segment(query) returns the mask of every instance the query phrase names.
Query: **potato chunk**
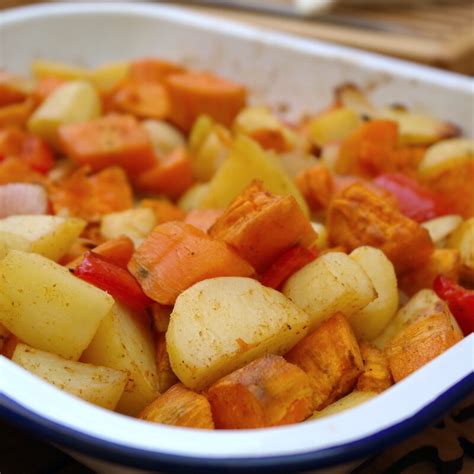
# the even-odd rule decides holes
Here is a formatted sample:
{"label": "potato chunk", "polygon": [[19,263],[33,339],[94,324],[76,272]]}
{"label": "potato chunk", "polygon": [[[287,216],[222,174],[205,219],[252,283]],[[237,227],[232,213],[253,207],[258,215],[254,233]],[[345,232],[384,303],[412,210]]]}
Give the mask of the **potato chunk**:
{"label": "potato chunk", "polygon": [[283,295],[275,290],[265,287],[253,279],[237,277],[222,277],[205,280],[194,285],[179,296],[174,307],[166,336],[169,355],[173,370],[180,380],[190,388],[199,390],[205,388],[218,379],[263,355],[271,353],[283,354],[305,335],[309,323],[308,316]]}
{"label": "potato chunk", "polygon": [[159,333],[155,335],[156,356],[157,374],[159,391],[163,393],[179,381],[172,369],[171,366],[167,349],[165,333]]}
{"label": "potato chunk", "polygon": [[349,256],[358,263],[368,275],[377,293],[377,298],[359,311],[355,313],[347,314],[348,319],[358,339],[364,339],[371,340],[380,334],[396,313],[399,305],[399,298],[396,275],[392,264],[382,251],[373,247],[365,246],[355,249]]}
{"label": "potato chunk", "polygon": [[52,144],[58,145],[57,130],[62,125],[76,123],[86,121],[99,116],[101,111],[101,102],[97,91],[89,82],[82,80],[75,80],[64,84],[57,87],[35,111],[30,118],[28,122],[28,127],[30,131]]}
{"label": "potato chunk", "polygon": [[110,313],[101,323],[91,343],[82,356],[81,361],[96,365],[100,365],[127,372],[128,380],[125,390],[117,406],[117,411],[133,416],[137,415],[143,408],[154,400],[159,395],[154,343],[151,332],[144,315],[134,314],[116,303]]}
{"label": "potato chunk", "polygon": [[308,374],[313,392],[313,409],[320,410],[350,392],[354,387],[363,369],[363,362],[357,341],[347,320],[341,313],[337,313],[325,321],[315,330],[298,343],[285,356],[288,361],[299,366]]}
{"label": "potato chunk", "polygon": [[295,245],[302,245],[308,247],[315,243],[317,236],[306,216],[302,212],[293,196],[277,196],[265,191],[261,182],[254,181],[233,201],[224,213],[209,230],[209,234],[213,237],[224,241],[230,245],[258,271],[263,271],[281,254]]}
{"label": "potato chunk", "polygon": [[387,360],[383,352],[365,341],[360,344],[360,350],[364,364],[364,368],[362,373],[357,380],[356,390],[363,392],[371,392],[380,393],[392,385],[392,379]]}
{"label": "potato chunk", "polygon": [[465,220],[454,232],[449,238],[447,244],[448,246],[456,248],[460,252],[460,256],[462,264],[461,273],[461,278],[469,282],[474,283],[474,216],[472,218]]}
{"label": "potato chunk", "polygon": [[349,394],[338,400],[320,411],[315,411],[314,414],[307,421],[317,419],[336,414],[354,408],[359,405],[377,396],[377,393],[373,392],[363,391],[354,391]]}
{"label": "potato chunk", "polygon": [[34,349],[20,342],[16,347],[11,360],[34,374],[59,388],[80,398],[102,407],[114,410],[125,388],[127,377],[125,372],[103,367],[67,360],[50,353]]}
{"label": "potato chunk", "polygon": [[209,388],[208,396],[212,411],[216,428],[236,429],[260,428],[301,422],[311,414],[311,403],[312,392],[308,376],[298,367],[285,361],[282,356],[268,355],[256,360],[219,380]]}
{"label": "potato chunk", "polygon": [[40,255],[11,250],[4,259],[0,261],[0,322],[22,341],[35,348],[56,354],[67,359],[77,360],[93,338],[97,329],[112,307],[114,302],[113,298],[105,292],[74,276],[65,268]]}
{"label": "potato chunk", "polygon": [[184,427],[207,429],[213,429],[214,427],[210,404],[205,396],[188,389],[183,385],[179,383],[174,385],[142,411],[139,416],[141,419],[152,422]]}
{"label": "potato chunk", "polygon": [[336,312],[340,312],[349,316],[358,312],[367,306],[377,295],[369,276],[355,260],[340,252],[328,252],[304,267],[289,278],[283,288],[283,293],[310,316],[310,329],[314,329],[323,321]]}
{"label": "potato chunk", "polygon": [[328,224],[329,238],[332,245],[341,245],[351,250],[363,245],[369,245],[381,249],[392,262],[398,274],[414,269],[423,264],[428,260],[433,250],[433,244],[427,231],[414,221],[404,216],[386,199],[362,184],[356,183],[343,190],[331,203],[328,213]]}
{"label": "potato chunk", "polygon": [[463,336],[452,315],[448,312],[439,312],[426,317],[420,317],[404,327],[396,337],[391,340],[385,349],[385,352],[394,381],[398,382],[420,368],[424,365],[444,352],[463,338]]}
{"label": "potato chunk", "polygon": [[4,242],[7,248],[17,250],[28,252],[37,253],[53,260],[57,261],[66,254],[75,240],[80,235],[86,224],[86,222],[78,218],[65,218],[57,216],[43,215],[24,215],[20,216],[11,216],[0,220],[0,241]]}

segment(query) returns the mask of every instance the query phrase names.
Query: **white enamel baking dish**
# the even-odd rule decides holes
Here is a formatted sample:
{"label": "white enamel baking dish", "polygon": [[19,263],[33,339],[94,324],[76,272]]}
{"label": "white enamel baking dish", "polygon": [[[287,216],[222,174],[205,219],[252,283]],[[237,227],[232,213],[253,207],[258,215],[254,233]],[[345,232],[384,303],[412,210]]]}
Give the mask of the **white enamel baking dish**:
{"label": "white enamel baking dish", "polygon": [[[293,116],[309,110],[318,110],[329,103],[334,87],[348,81],[356,83],[369,92],[376,104],[403,103],[455,122],[469,135],[474,135],[473,111],[474,83],[468,78],[336,46],[263,31],[190,13],[171,7],[147,4],[52,4],[2,12],[0,16],[0,67],[26,74],[31,60],[40,57],[92,66],[111,61],[155,54],[198,68],[209,69],[248,84],[253,92],[253,101],[269,102]],[[432,422],[455,403],[474,389],[474,334],[417,372],[371,401],[353,410],[324,419],[280,428],[218,432],[200,431],[150,424],[103,410],[66,394],[34,377],[0,356],[0,415],[79,456],[92,466],[105,472],[119,472],[118,465],[153,471],[162,470],[177,472],[234,472],[257,469],[261,472],[285,472],[339,465],[362,458],[395,442]],[[106,469],[102,461],[116,464]]]}

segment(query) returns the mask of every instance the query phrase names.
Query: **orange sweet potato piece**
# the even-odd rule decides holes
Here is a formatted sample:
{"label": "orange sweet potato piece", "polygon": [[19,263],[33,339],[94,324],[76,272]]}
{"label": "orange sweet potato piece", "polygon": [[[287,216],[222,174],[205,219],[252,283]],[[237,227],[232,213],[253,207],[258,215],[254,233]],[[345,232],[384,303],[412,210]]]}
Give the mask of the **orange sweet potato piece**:
{"label": "orange sweet potato piece", "polygon": [[392,379],[385,354],[378,348],[363,340],[360,344],[360,350],[364,364],[363,372],[359,377],[357,381],[356,390],[360,391],[380,393],[392,385]]}
{"label": "orange sweet potato piece", "polygon": [[256,129],[251,132],[249,136],[254,140],[259,143],[262,148],[266,150],[273,150],[277,152],[283,152],[288,150],[288,146],[286,138],[281,130],[263,129]]}
{"label": "orange sweet potato piece", "polygon": [[225,242],[215,240],[199,229],[185,223],[176,221],[166,223],[156,226],[136,251],[127,267],[140,283],[146,295],[155,301],[165,305],[173,304],[180,293],[194,284],[204,279],[222,276],[251,276],[254,272],[252,266],[231,249]]}
{"label": "orange sweet potato piece", "polygon": [[290,362],[297,365],[306,372],[309,377],[313,393],[313,410],[320,410],[335,401],[347,394],[353,389],[363,369],[363,363],[359,347],[352,329],[344,316],[340,313],[337,313],[323,322],[318,328],[299,342],[284,357]]}
{"label": "orange sweet potato piece", "polygon": [[392,153],[396,146],[398,141],[398,126],[395,122],[387,120],[375,120],[363,124],[359,127],[350,135],[341,144],[335,170],[340,174],[351,174],[370,177],[375,176],[386,169],[387,163],[390,162]]}
{"label": "orange sweet potato piece", "polygon": [[10,105],[15,103],[20,102],[26,99],[27,95],[23,89],[17,85],[23,80],[5,71],[0,71],[0,107]]}
{"label": "orange sweet potato piece", "polygon": [[163,393],[175,384],[179,382],[179,380],[174,373],[171,367],[166,345],[166,340],[165,333],[159,333],[155,335],[156,358],[159,392]]}
{"label": "orange sweet potato piece", "polygon": [[277,196],[265,191],[261,182],[253,182],[232,202],[224,213],[209,230],[210,235],[226,242],[234,248],[244,258],[252,264],[257,271],[263,271],[279,256],[284,252],[297,245],[309,247],[316,241],[317,236],[309,221],[303,213],[293,196]]}
{"label": "orange sweet potato piece", "polygon": [[453,318],[449,311],[443,311],[424,317],[418,318],[404,327],[389,343],[385,349],[385,353],[387,357],[391,373],[395,383],[406,377],[442,353],[462,339],[462,335]]}
{"label": "orange sweet potato piece", "polygon": [[177,198],[187,190],[192,184],[194,180],[192,170],[191,160],[185,148],[177,148],[167,156],[154,165],[153,167],[142,172],[134,181],[135,186],[142,191],[157,194],[163,194],[173,199]]}
{"label": "orange sweet potato piece", "polygon": [[222,378],[211,386],[208,391],[208,398],[211,405],[216,428],[234,429],[260,428],[301,422],[311,414],[311,401],[312,393],[308,376],[296,366],[285,361],[283,357],[272,355],[268,355],[260,358]]}
{"label": "orange sweet potato piece", "polygon": [[296,177],[295,181],[299,189],[305,198],[310,208],[314,212],[316,212],[327,208],[335,192],[335,185],[333,177],[326,166],[318,164],[310,168],[301,171]]}
{"label": "orange sweet potato piece", "polygon": [[30,98],[24,99],[24,101],[4,106],[0,108],[0,128],[7,127],[23,127],[26,123],[29,117],[33,111],[34,105],[34,101]]}
{"label": "orange sweet potato piece", "polygon": [[156,222],[159,224],[171,221],[178,221],[183,220],[185,216],[185,212],[175,205],[166,199],[150,199],[144,199],[140,202],[140,206],[152,209],[154,213],[156,218]]}
{"label": "orange sweet potato piece", "polygon": [[138,81],[128,80],[116,87],[113,94],[108,100],[108,108],[114,110],[124,113],[131,114],[140,118],[146,118],[161,119],[166,118],[169,114],[169,100],[166,88],[160,83],[148,81]]}
{"label": "orange sweet potato piece", "polygon": [[173,74],[166,77],[165,82],[169,93],[171,110],[170,111],[170,120],[185,131],[189,131],[194,122],[200,115],[204,114],[229,127],[238,113],[246,104],[246,90],[243,86],[207,73],[200,73],[188,72],[179,74]]}
{"label": "orange sweet potato piece", "polygon": [[393,263],[398,274],[413,270],[426,263],[434,249],[431,239],[427,231],[416,222],[404,216],[393,206],[392,202],[360,183],[355,183],[347,188],[334,198],[329,206],[327,224],[331,245],[341,245],[350,251],[360,246],[368,245],[380,248]]}
{"label": "orange sweet potato piece", "polygon": [[142,58],[131,62],[130,67],[130,78],[134,80],[143,81],[162,82],[167,76],[171,74],[184,72],[185,68],[175,63],[152,57],[153,58]]}
{"label": "orange sweet potato piece", "polygon": [[142,420],[176,426],[207,429],[213,429],[214,425],[212,417],[210,405],[206,397],[190,390],[180,383],[174,385],[142,411],[139,416]]}
{"label": "orange sweet potato piece", "polygon": [[33,170],[24,159],[16,157],[9,157],[0,162],[0,184],[17,183],[35,183],[44,184],[45,180],[43,175]]}
{"label": "orange sweet potato piece", "polygon": [[49,187],[49,195],[52,205],[55,214],[75,216],[91,221],[98,220],[102,215],[131,208],[133,204],[131,187],[123,170],[117,167],[110,167],[90,176],[87,166],[78,170],[58,183],[52,183]]}
{"label": "orange sweet potato piece", "polygon": [[112,114],[83,123],[64,125],[59,128],[58,134],[61,145],[66,155],[81,165],[88,165],[94,170],[100,170],[110,166],[117,165],[123,167],[129,174],[133,175],[153,166],[156,162],[153,151],[151,142],[145,130],[134,117],[127,115]]}
{"label": "orange sweet potato piece", "polygon": [[442,275],[456,282],[459,280],[462,264],[458,249],[445,248],[447,249],[435,249],[426,263],[410,272],[403,275],[399,278],[399,288],[403,290],[408,296],[412,296],[420,290],[424,288],[432,288],[434,280],[437,275]]}
{"label": "orange sweet potato piece", "polygon": [[214,225],[218,218],[222,216],[224,210],[216,209],[196,209],[190,211],[183,221],[206,232]]}

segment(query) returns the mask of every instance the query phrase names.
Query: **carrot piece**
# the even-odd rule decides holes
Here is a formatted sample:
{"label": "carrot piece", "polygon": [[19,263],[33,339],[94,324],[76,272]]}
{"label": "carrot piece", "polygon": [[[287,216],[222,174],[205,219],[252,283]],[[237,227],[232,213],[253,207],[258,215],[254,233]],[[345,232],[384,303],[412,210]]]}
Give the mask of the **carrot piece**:
{"label": "carrot piece", "polygon": [[326,166],[319,164],[302,171],[296,176],[295,180],[296,184],[302,193],[313,213],[327,208],[335,192],[335,185],[333,177]]}
{"label": "carrot piece", "polygon": [[158,380],[158,387],[160,392],[163,393],[169,389],[170,387],[179,382],[179,380],[172,370],[167,350],[165,333],[158,333],[155,337],[156,357],[156,361]]}
{"label": "carrot piece", "polygon": [[363,340],[360,345],[360,350],[364,364],[364,368],[362,373],[357,380],[356,390],[360,391],[380,393],[392,385],[392,379],[385,354],[378,348]]}
{"label": "carrot piece", "polygon": [[455,320],[449,311],[444,311],[425,317],[421,317],[406,325],[389,343],[385,349],[385,353],[387,357],[391,373],[395,382],[399,381],[406,377],[442,353],[462,339],[462,333],[454,322]]}
{"label": "carrot piece", "polygon": [[158,194],[163,194],[173,199],[177,198],[187,190],[192,184],[194,180],[192,170],[191,160],[185,148],[176,149],[154,166],[138,175],[134,182],[135,186],[141,191]]}
{"label": "carrot piece", "polygon": [[279,289],[286,280],[294,273],[309,263],[317,258],[318,254],[314,248],[309,249],[299,245],[292,248],[283,254],[272,263],[264,273],[260,279],[261,283],[266,286],[276,289]]}
{"label": "carrot piece", "polygon": [[140,206],[152,209],[154,213],[156,218],[156,222],[159,224],[171,221],[179,221],[184,219],[185,213],[178,207],[166,199],[144,199],[140,202]]}
{"label": "carrot piece", "polygon": [[185,71],[184,67],[177,64],[156,58],[144,58],[133,61],[130,65],[130,78],[134,80],[143,81],[162,82],[169,74],[181,73]]}
{"label": "carrot piece", "polygon": [[222,216],[224,210],[216,209],[196,209],[190,211],[186,216],[183,221],[193,226],[206,232],[214,225],[218,218]]}
{"label": "carrot piece", "polygon": [[32,95],[34,101],[38,104],[42,103],[46,98],[60,86],[66,82],[65,80],[60,78],[51,76],[43,77],[38,79],[33,90]]}
{"label": "carrot piece", "polygon": [[151,142],[145,130],[134,117],[127,115],[112,114],[83,123],[64,125],[59,128],[58,135],[65,154],[81,165],[88,165],[94,170],[100,170],[110,166],[117,165],[122,167],[130,174],[135,174],[153,166],[156,162],[153,151]]}
{"label": "carrot piece", "polygon": [[308,376],[298,367],[285,361],[283,357],[272,355],[267,355],[256,360],[224,377],[211,386],[208,391],[208,396],[211,406],[216,428],[233,429],[260,428],[301,422],[311,414],[312,392]]}
{"label": "carrot piece", "polygon": [[58,183],[52,183],[49,187],[49,195],[52,205],[55,214],[67,215],[80,217],[90,221],[98,220],[102,215],[131,208],[133,204],[132,191],[124,171],[117,167],[109,167],[93,175],[89,175],[88,167],[83,167],[74,172],[74,173]]}
{"label": "carrot piece", "polygon": [[162,395],[148,406],[140,413],[139,418],[147,421],[177,426],[207,429],[213,429],[214,425],[212,417],[210,405],[206,397],[186,388],[180,382],[170,388]]}
{"label": "carrot piece", "polygon": [[297,365],[308,374],[313,391],[313,409],[320,410],[350,392],[354,387],[363,369],[363,362],[357,341],[353,332],[345,317],[341,313],[337,313],[323,322],[318,328],[296,344],[285,356],[288,361]]}
{"label": "carrot piece", "polygon": [[199,281],[209,278],[224,276],[250,276],[255,272],[250,264],[237,255],[234,251],[223,242],[214,240],[202,231],[188,224],[181,222],[169,222],[157,226],[135,252],[128,266],[129,270],[141,284],[144,291],[150,298],[159,303],[166,305],[173,304],[180,293]]}
{"label": "carrot piece", "polygon": [[168,117],[169,113],[169,100],[166,88],[161,84],[155,82],[145,81],[136,81],[128,80],[117,87],[108,102],[108,106],[113,110],[134,115],[141,118],[147,118],[162,119]]}
{"label": "carrot piece", "polygon": [[189,73],[173,74],[167,77],[165,81],[170,97],[170,120],[184,130],[189,131],[194,122],[200,115],[204,114],[229,127],[238,113],[246,104],[246,90],[244,86],[226,80],[207,73]]}
{"label": "carrot piece", "polygon": [[388,171],[387,166],[390,162],[392,158],[392,154],[398,142],[398,127],[395,122],[387,120],[375,120],[363,124],[358,128],[346,139],[342,143],[340,147],[339,154],[336,164],[336,172],[342,174],[353,174],[370,177],[378,175],[381,171]]}
{"label": "carrot piece", "polygon": [[277,196],[265,191],[261,182],[254,181],[232,202],[224,213],[209,230],[210,235],[229,244],[259,272],[263,271],[277,258],[284,252],[296,245],[309,247],[316,241],[317,235],[293,196]]}
{"label": "carrot piece", "polygon": [[34,102],[30,97],[21,102],[11,104],[0,108],[0,128],[9,127],[24,127],[29,117],[33,111],[34,106]]}
{"label": "carrot piece", "polygon": [[433,243],[427,231],[416,222],[400,213],[391,200],[360,183],[355,183],[344,190],[332,200],[328,210],[327,226],[331,245],[341,245],[350,251],[360,246],[368,245],[380,248],[393,263],[398,275],[411,271],[426,263],[434,249]]}

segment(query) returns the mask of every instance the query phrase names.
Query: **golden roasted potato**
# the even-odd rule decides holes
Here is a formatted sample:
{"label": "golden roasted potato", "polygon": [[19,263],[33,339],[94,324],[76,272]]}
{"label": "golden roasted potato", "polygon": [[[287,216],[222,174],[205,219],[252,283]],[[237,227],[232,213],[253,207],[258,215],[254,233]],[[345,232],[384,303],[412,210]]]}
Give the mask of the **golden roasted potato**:
{"label": "golden roasted potato", "polygon": [[214,429],[214,424],[210,405],[207,399],[204,395],[194,392],[183,385],[179,383],[169,388],[166,392],[149,405],[140,413],[139,418],[146,421],[184,427],[207,429]]}
{"label": "golden roasted potato", "polygon": [[320,410],[350,392],[354,387],[363,369],[363,362],[357,341],[347,320],[341,313],[336,313],[298,343],[284,356],[287,360],[303,369],[309,376],[312,392],[313,409]]}
{"label": "golden roasted potato", "polygon": [[31,65],[31,69],[33,76],[37,79],[52,77],[65,80],[71,80],[86,79],[88,75],[88,71],[87,69],[63,63],[41,59],[35,59]]}
{"label": "golden roasted potato", "polygon": [[313,420],[332,415],[354,408],[359,405],[368,401],[379,394],[375,392],[363,391],[357,391],[357,390],[350,393],[344,397],[329,405],[323,409],[319,411],[315,411],[311,417],[307,420]]}
{"label": "golden roasted potato", "polygon": [[208,193],[209,187],[209,183],[196,183],[189,188],[181,197],[178,202],[178,205],[183,211],[188,212],[194,209],[197,209],[201,207],[201,203]]}
{"label": "golden roasted potato", "polygon": [[165,333],[159,333],[155,335],[156,359],[158,386],[159,390],[162,394],[173,385],[179,382],[171,367],[171,366],[167,349]]}
{"label": "golden roasted potato", "polygon": [[474,216],[472,218],[465,220],[453,233],[448,239],[447,244],[448,247],[453,247],[459,251],[462,265],[461,270],[461,279],[474,284]]}
{"label": "golden roasted potato", "polygon": [[364,308],[378,296],[369,277],[363,269],[355,260],[343,253],[337,252],[328,252],[321,256],[292,275],[283,286],[283,293],[310,316],[310,330],[315,328],[326,319],[338,311],[349,317]]}
{"label": "golden roasted potato", "polygon": [[130,238],[134,243],[135,247],[139,246],[157,224],[157,220],[155,214],[151,208],[141,207],[107,214],[102,217],[100,227],[100,231],[103,237],[107,239],[112,239],[124,235]]}
{"label": "golden roasted potato", "polygon": [[2,282],[0,290],[0,321],[5,327],[22,341],[35,348],[56,354],[67,359],[78,360],[84,349],[88,346],[102,321],[110,311],[114,303],[113,298],[107,293],[72,275],[68,269],[40,255],[11,250],[4,259],[0,261],[0,278]]}
{"label": "golden roasted potato", "polygon": [[87,72],[87,76],[98,89],[103,92],[107,92],[119,84],[122,80],[126,78],[130,71],[130,63],[123,61],[125,62],[117,62],[106,64]]}
{"label": "golden roasted potato", "polygon": [[154,343],[148,322],[142,314],[133,314],[119,304],[115,304],[108,316],[103,320],[90,344],[81,357],[82,362],[108,367],[118,370],[125,371],[128,375],[128,381],[123,394],[117,406],[117,411],[133,416],[137,415],[142,410],[159,395]]}
{"label": "golden roasted potato", "polygon": [[386,356],[381,350],[365,341],[360,342],[360,350],[364,365],[363,371],[357,380],[356,389],[361,392],[365,392],[380,393],[392,385],[392,379]]}
{"label": "golden roasted potato", "polygon": [[380,334],[397,312],[399,304],[399,298],[396,275],[392,264],[382,251],[373,247],[365,246],[356,248],[349,256],[356,261],[368,275],[374,287],[377,294],[376,299],[371,302],[360,310],[354,313],[348,313],[347,317],[358,339],[363,339],[372,340]]}
{"label": "golden roasted potato", "polygon": [[109,409],[114,410],[124,390],[127,380],[127,373],[109,368],[67,360],[54,354],[34,349],[20,342],[16,347],[11,360],[34,374],[59,388],[69,393],[96,405]]}
{"label": "golden roasted potato", "polygon": [[152,119],[142,121],[142,125],[147,132],[153,145],[155,153],[160,157],[164,157],[168,155],[178,148],[186,146],[186,142],[182,132],[172,125],[165,121]]}
{"label": "golden roasted potato", "polygon": [[208,390],[208,398],[211,405],[216,428],[236,429],[260,428],[301,422],[311,414],[312,400],[312,391],[309,379],[305,372],[295,365],[289,363],[282,357],[274,355],[266,355],[233,372],[214,383]]}
{"label": "golden roasted potato", "polygon": [[43,215],[18,215],[0,219],[0,241],[5,245],[6,249],[12,249],[27,252],[37,253],[53,260],[57,261],[67,253],[73,243],[85,228],[86,222],[78,218],[66,218],[57,216]]}
{"label": "golden roasted potato", "polygon": [[463,220],[461,216],[455,214],[451,214],[435,218],[424,222],[420,225],[427,230],[434,244],[439,245],[443,246],[445,239],[451,235],[461,224]]}
{"label": "golden roasted potato", "polygon": [[284,354],[307,333],[309,322],[308,315],[301,310],[278,291],[265,287],[255,280],[241,277],[220,277],[202,281],[181,293],[175,304],[166,336],[167,347],[173,371],[187,387],[197,390],[205,388],[220,378],[265,354]]}
{"label": "golden roasted potato", "polygon": [[268,191],[278,195],[293,195],[305,214],[309,214],[308,207],[304,199],[294,183],[281,167],[276,158],[269,153],[264,151],[256,142],[241,134],[235,139],[229,155],[209,183],[206,195],[201,200],[200,207],[209,208],[225,208],[252,180],[261,180]]}
{"label": "golden roasted potato", "polygon": [[99,96],[96,89],[90,82],[82,80],[67,82],[54,90],[36,110],[31,116],[28,122],[28,129],[48,142],[53,145],[58,145],[58,141],[56,133],[59,127],[62,125],[86,121],[98,117],[101,112],[101,104]]}

